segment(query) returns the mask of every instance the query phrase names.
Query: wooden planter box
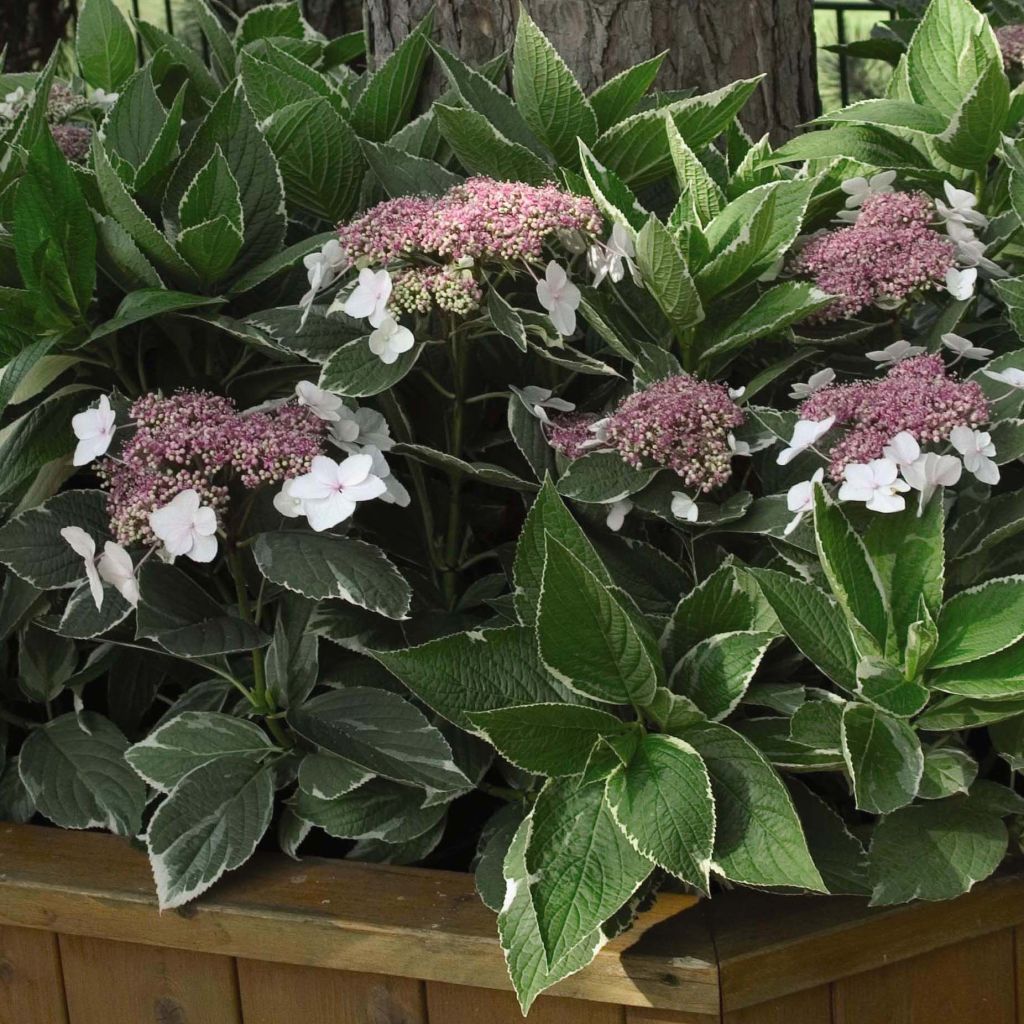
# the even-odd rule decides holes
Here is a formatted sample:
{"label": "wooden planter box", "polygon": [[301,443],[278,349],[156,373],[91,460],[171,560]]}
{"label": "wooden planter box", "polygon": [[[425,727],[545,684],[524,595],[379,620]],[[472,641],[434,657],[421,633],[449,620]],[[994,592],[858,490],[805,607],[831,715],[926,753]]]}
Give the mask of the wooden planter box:
{"label": "wooden planter box", "polygon": [[[470,877],[455,873],[312,859],[297,863],[263,854],[187,909],[157,913],[146,858],[122,839],[96,834],[0,824],[0,1024],[520,1024],[496,938],[493,915],[479,903]],[[536,1024],[1023,1024],[1024,1004],[1016,983],[1024,974],[1024,875],[1005,874],[952,903],[869,910],[862,899],[770,896],[739,891],[698,903],[688,897],[664,896],[637,927],[605,948],[592,965],[538,1000],[529,1018]]]}

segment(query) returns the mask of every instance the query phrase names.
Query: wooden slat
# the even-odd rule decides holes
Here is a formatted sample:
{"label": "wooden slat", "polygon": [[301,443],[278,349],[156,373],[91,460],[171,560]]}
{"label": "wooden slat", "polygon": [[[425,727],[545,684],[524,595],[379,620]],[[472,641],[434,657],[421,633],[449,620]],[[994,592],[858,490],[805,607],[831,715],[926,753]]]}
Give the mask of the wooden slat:
{"label": "wooden slat", "polygon": [[59,941],[70,1024],[221,1024],[241,1024],[235,966],[229,957],[62,934]]}
{"label": "wooden slat", "polygon": [[1015,989],[1015,968],[1012,930],[1006,929],[836,982],[834,986],[834,1024],[933,1024],[944,1021],[960,1024],[1016,1024]]}
{"label": "wooden slat", "polygon": [[728,1012],[723,1016],[723,1024],[832,1024],[832,999],[830,986],[823,985],[739,1010]]}
{"label": "wooden slat", "polygon": [[[7,824],[0,826],[0,923],[242,958],[392,975],[507,990],[511,987],[496,935],[494,915],[479,902],[471,875],[312,858],[296,864],[279,855],[260,854],[193,904],[174,912],[157,913],[151,873],[145,857],[125,841],[106,835]],[[692,913],[693,897],[666,894],[636,928],[609,944],[590,967],[556,986],[557,995],[610,1003],[718,1012],[718,979],[704,916]]]}
{"label": "wooden slat", "polygon": [[791,897],[736,891],[713,898],[708,904],[718,957],[723,1009],[727,1011],[754,1005],[882,966],[896,959],[906,959],[1024,922],[1024,875],[1005,874],[980,884],[970,893],[953,901],[942,903],[920,903],[897,907],[869,908],[864,899],[841,897]]}
{"label": "wooden slat", "polygon": [[686,1011],[676,1011],[652,1008],[626,1007],[626,1024],[720,1024],[721,1018],[719,1014],[710,1015],[693,1013]]}
{"label": "wooden slat", "polygon": [[245,960],[237,960],[243,1024],[282,1024],[289,1021],[301,1024],[427,1024],[424,984],[412,979]]}
{"label": "wooden slat", "polygon": [[49,933],[22,928],[0,927],[0,1024],[67,1024],[67,1020],[57,936]]}
{"label": "wooden slat", "polygon": [[[439,983],[427,983],[428,1018],[431,1024],[523,1024],[523,1017],[515,998],[511,993]],[[542,995],[534,1003],[529,1013],[528,1024],[625,1024],[625,1007]]]}
{"label": "wooden slat", "polygon": [[1017,1024],[1024,1024],[1024,927],[1017,926],[1014,930],[1014,962],[1016,987],[1017,1019]]}

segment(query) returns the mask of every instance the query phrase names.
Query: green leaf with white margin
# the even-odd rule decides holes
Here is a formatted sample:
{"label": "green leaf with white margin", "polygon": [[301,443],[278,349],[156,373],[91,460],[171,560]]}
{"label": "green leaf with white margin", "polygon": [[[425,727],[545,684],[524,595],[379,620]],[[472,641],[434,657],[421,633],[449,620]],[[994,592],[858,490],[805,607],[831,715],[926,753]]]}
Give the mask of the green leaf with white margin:
{"label": "green leaf with white margin", "polygon": [[801,824],[791,798],[778,774],[755,746],[737,732],[719,723],[701,723],[678,730],[678,736],[695,748],[703,760],[710,777],[716,812],[715,841],[712,869],[731,881],[758,886],[791,887],[824,892],[826,887],[811,857]]}
{"label": "green leaf with white margin", "polygon": [[498,915],[498,931],[509,974],[523,1014],[527,1013],[537,996],[557,982],[587,966],[607,940],[600,927],[596,927],[566,955],[549,967],[537,915],[530,892],[526,855],[533,819],[527,818],[519,826],[508,848],[504,861],[505,896]]}
{"label": "green leaf with white margin", "polygon": [[451,147],[461,165],[471,172],[501,179],[513,179],[535,185],[541,185],[553,179],[553,171],[543,160],[525,147],[504,137],[485,116],[469,108],[449,106],[436,101],[432,109],[442,135]]}
{"label": "green leaf with white margin", "polygon": [[145,837],[156,885],[160,909],[168,909],[183,905],[211,887],[226,871],[235,869],[249,859],[270,824],[274,799],[274,782],[271,770],[246,757],[226,757],[201,765],[185,776],[158,808],[151,821]]}
{"label": "green leaf with white margin", "polygon": [[141,741],[127,749],[125,759],[146,783],[163,793],[169,794],[185,776],[195,769],[224,757],[247,759],[257,764],[275,750],[264,731],[252,722],[230,715],[217,712],[185,711],[161,725]]}
{"label": "green leaf with white margin", "polygon": [[305,33],[301,11],[297,2],[279,2],[265,4],[248,11],[238,24],[235,33],[235,45],[238,50],[257,40],[277,37],[302,39]]}
{"label": "green leaf with white margin", "polygon": [[241,232],[226,216],[222,215],[212,220],[183,230],[176,240],[176,248],[198,275],[204,288],[213,288],[230,270],[242,248],[244,240]]}
{"label": "green leaf with white margin", "polygon": [[603,737],[622,736],[630,730],[629,724],[601,709],[565,704],[535,704],[502,708],[468,714],[469,719],[506,760],[522,770],[551,777],[574,775],[584,772],[596,742]]}
{"label": "green leaf with white margin", "polygon": [[839,110],[825,113],[817,119],[818,123],[848,122],[879,125],[896,128],[901,128],[930,135],[940,135],[948,125],[948,119],[931,107],[914,102],[885,98],[872,98],[853,103]]}
{"label": "green leaf with white margin", "polygon": [[93,639],[106,633],[126,619],[133,611],[132,607],[112,585],[104,583],[103,588],[103,600],[101,608],[97,608],[88,583],[82,583],[72,594],[61,616],[57,632],[61,636],[79,639]]}
{"label": "green leaf with white margin", "polygon": [[539,933],[549,969],[585,941],[628,900],[653,869],[652,861],[637,852],[619,827],[605,798],[605,781],[586,783],[577,778],[550,780],[539,795],[532,811],[526,854],[529,890],[537,917]]}
{"label": "green leaf with white margin", "polygon": [[884,817],[875,827],[869,852],[869,867],[872,892],[871,905],[896,905],[917,899],[935,901],[952,899],[970,890],[975,883],[991,875],[1003,860],[1007,849],[1007,831],[1000,817],[968,797],[959,795],[902,808]]}
{"label": "green leaf with white margin", "polygon": [[191,17],[200,29],[208,44],[213,64],[222,85],[226,85],[234,76],[236,67],[236,54],[232,40],[217,16],[205,0],[188,0],[187,8]]}
{"label": "green leaf with white margin", "polygon": [[611,221],[621,223],[635,240],[636,233],[643,228],[649,217],[648,212],[642,207],[634,193],[615,172],[601,164],[581,140],[579,148],[582,170],[592,197],[603,215]]}
{"label": "green leaf with white margin", "polygon": [[1015,575],[992,580],[956,594],[944,604],[938,615],[939,642],[930,664],[934,668],[960,665],[980,659],[1003,650],[1024,637],[1024,575]]}
{"label": "green leaf with white margin", "polygon": [[181,199],[178,209],[178,223],[182,230],[200,225],[223,214],[237,228],[241,231],[243,215],[238,184],[219,145],[216,145],[207,161],[190,184]]}
{"label": "green leaf with white margin", "polygon": [[674,736],[651,734],[644,738],[627,764],[615,769],[609,777],[607,785],[607,802],[616,821],[639,852],[675,876],[707,893],[709,889],[709,874],[715,838],[715,811],[710,780],[702,758],[690,744]]}
{"label": "green leaf with white margin", "polygon": [[984,170],[999,144],[1010,101],[1009,86],[1001,59],[991,60],[952,117],[948,128],[934,139],[935,150],[944,159],[957,166],[969,168],[979,172]]}
{"label": "green leaf with white margin", "polygon": [[838,685],[851,693],[857,691],[856,668],[859,658],[845,618],[834,600],[813,584],[779,571],[751,568],[749,572],[757,582],[764,596],[775,612],[785,632],[807,658]]}
{"label": "green leaf with white margin", "polygon": [[933,0],[924,12],[907,49],[906,64],[910,92],[917,102],[934,109],[952,119],[988,64],[998,62],[1001,69],[1002,61],[994,34],[985,16],[967,0]]}
{"label": "green leaf with white margin", "polygon": [[514,42],[512,71],[513,89],[517,108],[538,137],[545,142],[561,165],[575,165],[579,154],[577,138],[591,146],[598,136],[597,119],[581,88],[566,64],[523,7],[521,5]]}
{"label": "green leaf with white margin", "polygon": [[138,574],[140,598],[136,614],[136,637],[154,640],[171,653],[184,657],[207,657],[229,653],[250,651],[268,644],[271,638],[249,622],[229,613],[187,574],[171,565],[151,560],[140,567]]}
{"label": "green leaf with white margin", "polygon": [[91,86],[109,91],[117,91],[136,69],[136,47],[132,32],[124,16],[112,0],[86,0],[77,18],[75,41],[75,49],[83,77]]}
{"label": "green leaf with white margin", "polygon": [[723,192],[696,155],[687,144],[671,116],[666,116],[665,120],[670,152],[675,169],[676,179],[680,192],[688,193],[701,226],[708,224],[720,212],[726,201]]}
{"label": "green leaf with white margin", "polygon": [[108,212],[157,270],[166,275],[172,280],[193,286],[198,283],[197,277],[187,262],[176,251],[164,235],[142,210],[125,188],[123,183],[112,166],[101,143],[94,139],[93,150],[93,163],[97,184]]}
{"label": "green leaf with white margin", "polygon": [[139,322],[161,316],[184,312],[221,303],[221,299],[195,295],[162,288],[140,288],[125,295],[112,318],[96,328],[89,337],[89,342],[93,342]]}
{"label": "green leaf with white margin", "polygon": [[735,564],[722,565],[680,599],[664,628],[661,644],[667,664],[675,665],[694,646],[718,634],[742,631],[779,631],[779,622],[753,577]]}
{"label": "green leaf with white margin", "polygon": [[525,147],[541,158],[545,155],[544,147],[525,120],[522,111],[508,94],[498,87],[490,77],[470,67],[445,48],[431,42],[431,47],[442,67],[452,88],[465,106],[486,117],[499,133],[510,141]]}
{"label": "green leaf with white margin", "polygon": [[[441,195],[449,189],[461,183],[464,179],[434,160],[406,152],[393,145],[360,140],[363,154],[370,169],[390,197],[398,197],[410,195]],[[498,294],[491,289],[488,296]]]}
{"label": "green leaf with white margin", "polygon": [[637,236],[636,245],[637,264],[645,283],[674,329],[680,333],[704,319],[705,313],[696,287],[685,262],[669,230],[652,214]]}
{"label": "green leaf with white margin", "polygon": [[885,712],[901,718],[908,718],[918,713],[928,701],[930,691],[914,678],[908,679],[901,667],[880,657],[870,656],[861,659],[857,667],[858,697]]}
{"label": "green leaf with white margin", "polygon": [[776,636],[774,632],[738,631],[717,634],[700,642],[689,650],[675,665],[669,683],[672,690],[687,697],[712,720],[722,720],[735,708],[745,693],[769,645]]}
{"label": "green leaf with white margin", "polygon": [[928,686],[935,690],[980,699],[1000,699],[1024,696],[1024,642],[1020,642],[979,660],[929,673],[927,679]]}
{"label": "green leaf with white margin", "polygon": [[929,613],[934,618],[938,613],[942,600],[944,573],[944,524],[942,494],[937,493],[919,515],[913,504],[900,513],[873,516],[863,539],[870,559],[878,574],[891,611],[897,645],[901,652],[906,649],[909,627],[920,618],[919,603],[922,598]]}
{"label": "green leaf with white margin", "polygon": [[611,585],[613,581],[581,527],[577,523],[559,495],[553,482],[547,478],[528,513],[517,545],[513,571],[516,611],[524,624],[531,625],[535,622],[540,597],[541,581],[545,565],[546,537],[548,533],[565,546],[603,583]]}
{"label": "green leaf with white margin", "polygon": [[355,790],[373,778],[373,773],[341,757],[322,752],[308,755],[299,763],[298,784],[303,791],[320,800],[335,800]]}
{"label": "green leaf with white margin", "polygon": [[561,682],[585,696],[608,703],[629,704],[641,708],[649,704],[660,681],[661,665],[654,663],[631,612],[613,590],[607,586],[565,546],[548,534],[537,621],[537,638],[542,661]]}
{"label": "green leaf with white margin", "polygon": [[607,452],[597,451],[574,460],[558,480],[557,490],[564,497],[586,503],[606,504],[624,498],[645,488],[655,476],[657,469],[638,469],[626,462],[618,452]]}
{"label": "green leaf with white margin", "polygon": [[62,715],[31,731],[21,748],[19,764],[21,779],[38,811],[63,829],[106,828],[120,835],[133,836],[139,831],[146,800],[145,785],[133,772],[123,757],[129,744],[123,734],[106,718],[92,711]]}
{"label": "green leaf with white margin", "polygon": [[848,831],[845,823],[832,807],[801,782],[791,778],[787,784],[806,836],[812,857],[831,895],[869,895],[866,852],[860,841]]}
{"label": "green leaf with white margin", "polygon": [[919,789],[919,796],[923,799],[933,800],[948,797],[958,793],[966,794],[977,777],[978,771],[978,764],[968,752],[960,748],[947,746],[943,747],[936,746],[925,751],[923,773]]}
{"label": "green leaf with white margin", "polygon": [[451,794],[471,790],[473,784],[454,763],[451,748],[443,736],[412,703],[394,693],[371,687],[352,686],[329,691],[289,710],[287,717],[289,725],[308,741],[385,778]]}
{"label": "green leaf with white margin", "polygon": [[479,733],[469,716],[474,713],[515,706],[545,703],[582,703],[581,698],[552,677],[540,662],[534,631],[522,625],[505,628],[478,630],[446,636],[415,647],[396,650],[375,650],[367,652],[394,675],[421,701],[440,715],[469,732]]}
{"label": "green leaf with white margin", "polygon": [[428,14],[373,74],[360,94],[352,112],[351,123],[358,135],[372,141],[384,142],[407,122],[414,105],[427,55],[429,37],[432,25],[432,16]]}
{"label": "green leaf with white margin", "polygon": [[414,344],[412,348],[400,354],[394,362],[386,363],[370,349],[367,337],[353,340],[341,346],[328,358],[320,374],[319,387],[344,397],[370,397],[388,390],[404,378],[412,369],[423,350],[423,345]]}
{"label": "green leaf with white margin", "polygon": [[505,468],[491,463],[477,462],[468,462],[448,453],[420,445],[404,443],[398,443],[390,450],[394,454],[400,454],[422,463],[440,468],[451,474],[462,476],[494,486],[529,492],[537,491],[537,485],[531,481],[524,480]]}
{"label": "green leaf with white margin", "polygon": [[830,499],[821,484],[814,484],[813,491],[815,538],[820,561],[829,585],[857,638],[863,629],[881,652],[885,650],[890,627],[890,616],[882,590],[881,581],[863,542],[854,530],[841,507]]}
{"label": "green leaf with white margin", "polygon": [[597,118],[600,131],[604,132],[626,117],[630,115],[653,83],[668,52],[666,51],[619,73],[601,85],[590,95],[589,100]]}
{"label": "green leaf with white margin", "polygon": [[924,758],[917,734],[907,722],[864,704],[850,703],[844,709],[842,723],[842,751],[852,781],[857,808],[871,813],[886,814],[910,803],[917,794],[923,771]]}
{"label": "green leaf with white margin", "polygon": [[322,233],[288,247],[272,257],[247,271],[235,280],[228,291],[228,295],[238,295],[258,286],[275,275],[291,268],[300,262],[303,257],[320,249],[324,243],[337,237],[336,231]]}
{"label": "green leaf with white margin", "polygon": [[6,565],[17,575],[41,590],[77,586],[85,577],[82,557],[74,552],[60,534],[61,529],[74,525],[82,528],[102,546],[101,540],[109,539],[109,517],[106,510],[107,494],[99,490],[71,490],[55,496],[41,505],[19,514],[0,527],[0,562]]}
{"label": "green leaf with white margin", "polygon": [[294,531],[259,534],[254,543],[253,552],[259,569],[269,580],[303,596],[318,600],[338,598],[392,619],[407,618],[411,599],[411,588],[392,563],[379,548],[352,538]]}
{"label": "green leaf with white margin", "polygon": [[707,332],[699,338],[701,364],[717,370],[724,367],[745,347],[754,341],[769,337],[806,318],[829,303],[831,298],[809,281],[786,281],[766,289],[734,319],[721,323],[707,324]]}
{"label": "green leaf with white margin", "polygon": [[196,131],[169,181],[163,199],[164,222],[174,234],[179,230],[178,207],[197,175],[219,147],[237,184],[242,206],[242,225],[244,242],[235,272],[247,269],[277,254],[284,245],[286,218],[283,186],[279,169],[270,146],[258,127],[243,90],[237,83],[230,86],[219,96]]}
{"label": "green leaf with white margin", "polygon": [[842,157],[872,166],[923,169],[931,166],[923,153],[912,144],[892,131],[877,125],[849,125],[841,124],[824,131],[809,132],[793,139],[776,149],[766,163],[782,163],[807,160],[829,160]]}

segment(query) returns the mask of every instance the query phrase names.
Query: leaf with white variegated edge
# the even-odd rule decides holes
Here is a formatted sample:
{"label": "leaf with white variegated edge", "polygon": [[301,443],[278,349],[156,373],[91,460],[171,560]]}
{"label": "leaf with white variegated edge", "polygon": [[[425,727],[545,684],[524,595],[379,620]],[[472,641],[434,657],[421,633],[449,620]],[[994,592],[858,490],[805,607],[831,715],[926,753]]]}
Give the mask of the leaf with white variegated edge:
{"label": "leaf with white variegated edge", "polygon": [[1007,849],[1007,831],[1000,817],[969,797],[960,795],[905,807],[885,816],[875,827],[869,852],[869,871],[873,905],[894,905],[917,899],[935,901],[952,899],[971,889],[975,883],[991,875],[1003,860]]}
{"label": "leaf with white variegated edge", "polygon": [[716,826],[712,869],[730,880],[744,884],[775,887],[793,887],[824,893],[826,887],[812,859],[802,827],[791,798],[778,774],[756,747],[740,734],[724,725],[710,722],[691,725],[676,732],[678,736],[696,748],[708,770],[715,802]]}
{"label": "leaf with white variegated edge", "polygon": [[1024,574],[994,579],[956,594],[943,605],[938,616],[939,643],[930,663],[931,668],[962,665],[1002,651],[1024,637]]}
{"label": "leaf with white variegated edge", "polygon": [[534,631],[521,625],[503,628],[478,630],[442,637],[419,646],[395,650],[374,650],[366,652],[383,665],[424,703],[445,718],[469,732],[479,732],[468,716],[474,712],[535,703],[583,703],[581,697],[559,683],[540,663]]}
{"label": "leaf with white variegated edge", "polygon": [[507,968],[523,1014],[527,1013],[537,996],[552,985],[587,966],[607,940],[601,928],[596,928],[562,959],[549,967],[529,887],[529,874],[526,864],[526,853],[532,822],[528,817],[518,826],[504,860],[505,897],[498,914],[498,930]]}
{"label": "leaf with white variegated edge", "polygon": [[699,642],[675,665],[670,678],[670,685],[673,690],[686,696],[712,720],[719,720],[727,716],[741,700],[768,647],[776,636],[773,632],[738,631],[718,634]]}
{"label": "leaf with white variegated edge", "polygon": [[850,703],[844,710],[842,722],[842,750],[853,785],[857,808],[871,813],[884,814],[910,803],[917,794],[923,771],[923,755],[917,734],[908,723],[867,705]]}
{"label": "leaf with white variegated edge", "polygon": [[57,632],[61,635],[78,639],[91,639],[107,633],[127,618],[133,611],[132,607],[112,585],[103,584],[103,602],[101,608],[97,609],[88,583],[82,583],[72,594],[62,614]]}
{"label": "leaf with white variegated edge", "polygon": [[601,737],[622,735],[630,730],[629,724],[602,710],[583,706],[563,704],[533,704],[472,713],[468,717],[505,759],[525,771],[555,777],[578,774],[584,771],[594,746]]}
{"label": "leaf with white variegated edge", "polygon": [[38,811],[60,827],[77,829],[106,828],[121,835],[133,835],[139,830],[146,801],[145,787],[123,758],[129,743],[116,726],[103,716],[87,711],[63,715],[30,732],[21,749],[19,767],[22,781]]}
{"label": "leaf with white variegated edge", "polygon": [[1024,697],[1024,640],[997,653],[970,663],[954,666],[929,673],[927,679],[929,687],[934,690],[984,700]]}
{"label": "leaf with white variegated edge", "polygon": [[700,295],[684,259],[669,230],[652,214],[636,237],[636,261],[645,284],[676,331],[682,332],[703,320],[705,315]]}
{"label": "leaf with white variegated edge", "polygon": [[385,363],[370,349],[367,337],[353,340],[341,346],[325,362],[319,380],[319,387],[345,397],[367,397],[379,394],[394,386],[411,371],[423,350],[423,345],[416,345],[399,355],[393,363]]}
{"label": "leaf with white variegated edge", "polygon": [[615,590],[607,586],[567,548],[548,534],[537,622],[538,645],[543,663],[563,684],[592,699],[642,708],[652,700],[663,670],[661,664],[652,659],[633,614]]}
{"label": "leaf with white variegated edge", "polygon": [[107,494],[98,490],[76,490],[65,492],[10,519],[0,530],[0,561],[20,577],[41,590],[77,586],[85,577],[83,560],[60,535],[61,528],[78,525],[97,541],[98,548],[102,548],[102,541],[109,538],[109,517],[106,510]]}
{"label": "leaf with white variegated edge", "polygon": [[257,763],[273,752],[273,746],[262,729],[252,722],[230,715],[217,712],[186,711],[160,726],[145,738],[129,748],[125,755],[127,761],[143,780],[161,792],[170,793],[180,781],[194,769],[225,757],[244,758]]}
{"label": "leaf with white variegated edge", "polygon": [[968,752],[960,748],[950,747],[934,747],[925,751],[923,773],[919,789],[919,795],[922,799],[935,800],[961,793],[966,794],[977,777],[978,771],[978,764]]}
{"label": "leaf with white variegated edge", "polygon": [[451,749],[444,737],[413,704],[396,694],[370,687],[353,686],[326,692],[288,711],[288,724],[309,742],[346,759],[377,775],[396,781],[450,793],[471,790],[472,784],[455,764]]}
{"label": "leaf with white variegated edge", "polygon": [[583,174],[593,199],[604,216],[614,223],[621,223],[635,242],[637,232],[643,228],[650,214],[641,206],[636,196],[617,174],[599,162],[581,139],[579,145]]}
{"label": "leaf with white variegated edge", "polygon": [[271,770],[246,757],[226,757],[199,766],[183,778],[156,810],[145,837],[161,910],[183,905],[211,887],[226,871],[235,869],[249,859],[270,823],[273,810],[274,782]]}
{"label": "leaf with white variegated edge", "polygon": [[379,548],[356,539],[293,531],[260,534],[253,544],[253,553],[261,572],[270,580],[292,591],[317,600],[339,598],[392,619],[403,619],[407,617],[411,599],[411,587]]}
{"label": "leaf with white variegated edge", "polygon": [[616,821],[639,852],[678,878],[707,892],[715,832],[715,811],[710,780],[702,758],[691,745],[675,736],[652,734],[644,738],[627,764],[614,770],[607,782],[607,800]]}
{"label": "leaf with white variegated edge", "polygon": [[812,857],[830,893],[834,895],[869,895],[866,852],[862,844],[848,829],[845,822],[834,809],[807,786],[791,777],[786,783],[800,818]]}
{"label": "leaf with white variegated edge", "polygon": [[578,777],[549,781],[539,795],[533,809],[525,858],[530,892],[547,965],[549,969],[583,943],[588,943],[593,932],[625,903],[654,868],[651,861],[636,851],[615,821],[606,800],[604,780],[586,783]]}
{"label": "leaf with white variegated edge", "polygon": [[300,763],[298,775],[298,786],[311,796],[323,800],[333,800],[346,795],[373,779],[373,773],[341,757],[328,753],[308,754]]}
{"label": "leaf with white variegated edge", "polygon": [[613,581],[584,532],[570,513],[551,479],[547,477],[527,515],[517,546],[513,569],[516,611],[524,624],[532,624],[536,619],[546,552],[546,535],[550,534],[566,547],[604,583],[611,585]]}
{"label": "leaf with white variegated edge", "polygon": [[564,497],[586,503],[605,504],[620,500],[641,490],[649,484],[656,474],[657,469],[638,469],[626,463],[617,452],[596,451],[574,460],[560,478],[557,485],[558,492]]}

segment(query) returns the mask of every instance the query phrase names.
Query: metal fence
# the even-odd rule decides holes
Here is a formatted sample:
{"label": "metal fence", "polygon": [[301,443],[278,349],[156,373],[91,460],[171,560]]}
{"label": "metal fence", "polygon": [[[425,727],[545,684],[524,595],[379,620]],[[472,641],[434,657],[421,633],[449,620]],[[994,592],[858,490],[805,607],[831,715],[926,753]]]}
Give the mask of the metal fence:
{"label": "metal fence", "polygon": [[[864,0],[815,0],[814,5],[815,12],[821,11],[834,13],[837,45],[844,46],[849,42],[846,15],[852,12],[875,12],[881,21],[884,17],[895,18],[895,12],[890,8]],[[850,101],[850,58],[844,50],[837,53],[840,93],[843,106],[848,105]]]}

